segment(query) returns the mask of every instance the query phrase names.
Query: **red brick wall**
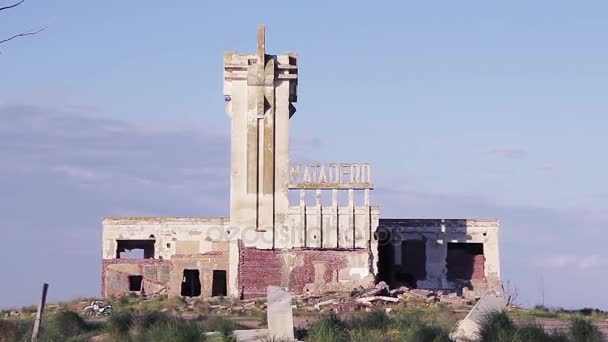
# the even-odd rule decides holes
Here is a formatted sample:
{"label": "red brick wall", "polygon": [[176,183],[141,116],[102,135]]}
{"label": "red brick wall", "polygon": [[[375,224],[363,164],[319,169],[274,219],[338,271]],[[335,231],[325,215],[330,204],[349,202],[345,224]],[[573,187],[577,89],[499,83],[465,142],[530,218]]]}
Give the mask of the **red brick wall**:
{"label": "red brick wall", "polygon": [[480,280],[485,278],[485,273],[484,269],[485,265],[485,256],[482,254],[473,254],[463,250],[449,250],[446,261],[447,265],[447,278],[452,279],[469,280],[476,279]]}
{"label": "red brick wall", "polygon": [[[325,283],[330,283],[339,270],[348,267],[347,256],[356,253],[368,254],[368,250],[327,250],[293,249],[287,251],[265,250],[240,246],[239,275],[239,288],[242,297],[247,298],[265,296],[269,285],[282,286],[282,280],[287,278],[289,290],[297,293],[302,292],[306,283],[313,283],[315,279],[314,263],[322,263],[326,267],[323,276]],[[284,255],[294,256],[298,261],[298,265],[288,274],[284,274],[289,271],[288,265],[283,265]]]}

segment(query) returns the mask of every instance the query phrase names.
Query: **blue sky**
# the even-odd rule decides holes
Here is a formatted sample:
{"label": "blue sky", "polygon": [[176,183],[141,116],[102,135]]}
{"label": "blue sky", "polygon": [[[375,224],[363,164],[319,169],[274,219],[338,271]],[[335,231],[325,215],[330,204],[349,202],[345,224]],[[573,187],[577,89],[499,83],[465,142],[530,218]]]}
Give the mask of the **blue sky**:
{"label": "blue sky", "polygon": [[592,306],[608,309],[608,298],[600,296],[608,279],[608,255],[604,230],[608,222],[608,163],[605,159],[608,95],[607,3],[600,1],[511,1],[500,4],[486,1],[261,2],[249,1],[26,1],[21,7],[1,13],[0,37],[42,25],[49,27],[42,34],[0,45],[0,214],[2,218],[0,307],[34,303],[43,280],[51,283],[50,298],[55,300],[99,294],[101,217],[112,215],[227,215],[229,118],[223,112],[222,59],[224,50],[254,51],[257,24],[266,23],[268,52],[298,51],[300,58],[299,108],[292,121],[292,160],[372,162],[376,187],[372,200],[381,206],[381,217],[498,217],[501,221],[501,249],[503,276],[519,289],[521,304],[534,305],[544,300],[546,305],[570,307]]}

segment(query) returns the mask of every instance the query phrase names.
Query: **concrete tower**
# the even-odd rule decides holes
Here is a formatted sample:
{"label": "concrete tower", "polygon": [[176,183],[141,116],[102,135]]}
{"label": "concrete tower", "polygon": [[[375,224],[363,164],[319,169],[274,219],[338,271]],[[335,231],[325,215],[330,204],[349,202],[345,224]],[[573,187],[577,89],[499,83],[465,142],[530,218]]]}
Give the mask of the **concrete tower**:
{"label": "concrete tower", "polygon": [[257,54],[245,54],[227,51],[224,56],[224,96],[227,103],[226,112],[231,119],[231,169],[230,216],[231,224],[244,228],[254,227],[256,231],[264,232],[265,241],[271,242],[274,228],[285,224],[288,208],[289,120],[296,110],[293,104],[297,98],[297,56],[294,52],[280,55],[270,55],[265,53],[265,27],[261,25],[258,32]]}

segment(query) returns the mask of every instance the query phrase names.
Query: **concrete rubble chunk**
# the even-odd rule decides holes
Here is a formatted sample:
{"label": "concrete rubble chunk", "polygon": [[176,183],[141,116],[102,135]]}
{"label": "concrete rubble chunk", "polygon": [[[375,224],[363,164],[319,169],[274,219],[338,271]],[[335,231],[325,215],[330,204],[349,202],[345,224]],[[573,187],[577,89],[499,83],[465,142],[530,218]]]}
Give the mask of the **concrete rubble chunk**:
{"label": "concrete rubble chunk", "polygon": [[370,290],[367,291],[362,294],[363,297],[377,296],[380,295],[388,295],[389,293],[389,287],[386,282],[382,281],[375,286],[375,287]]}
{"label": "concrete rubble chunk", "polygon": [[331,299],[329,300],[323,301],[315,305],[315,309],[317,309],[317,310],[324,306],[331,304],[339,303],[337,299]]}
{"label": "concrete rubble chunk", "polygon": [[294,341],[293,316],[293,310],[291,300],[291,295],[286,288],[274,286],[269,286],[267,290],[267,303],[268,307],[267,312],[267,316],[269,336],[274,339],[290,341]]}
{"label": "concrete rubble chunk", "polygon": [[390,290],[389,293],[392,296],[394,296],[402,294],[408,292],[410,289],[408,287],[402,286],[396,289]]}
{"label": "concrete rubble chunk", "polygon": [[371,297],[364,297],[356,299],[357,302],[363,303],[367,303],[380,300],[382,301],[393,302],[399,302],[399,300],[398,298],[383,296],[373,296]]}
{"label": "concrete rubble chunk", "polygon": [[507,306],[507,302],[504,298],[493,295],[484,295],[471,310],[463,320],[459,321],[454,331],[450,336],[454,341],[470,341],[478,339],[480,325],[489,313],[502,311]]}
{"label": "concrete rubble chunk", "polygon": [[413,289],[408,292],[408,294],[418,298],[425,299],[433,295],[433,291],[421,289]]}

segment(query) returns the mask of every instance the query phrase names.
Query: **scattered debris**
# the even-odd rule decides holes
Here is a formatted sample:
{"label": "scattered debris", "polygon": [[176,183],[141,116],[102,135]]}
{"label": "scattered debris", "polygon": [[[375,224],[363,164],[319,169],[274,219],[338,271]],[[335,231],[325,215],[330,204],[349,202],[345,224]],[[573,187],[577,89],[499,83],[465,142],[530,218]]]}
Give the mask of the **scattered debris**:
{"label": "scattered debris", "polygon": [[366,303],[367,303],[379,300],[390,302],[399,302],[399,298],[390,297],[384,296],[374,296],[370,297],[364,297],[356,299],[357,302]]}

